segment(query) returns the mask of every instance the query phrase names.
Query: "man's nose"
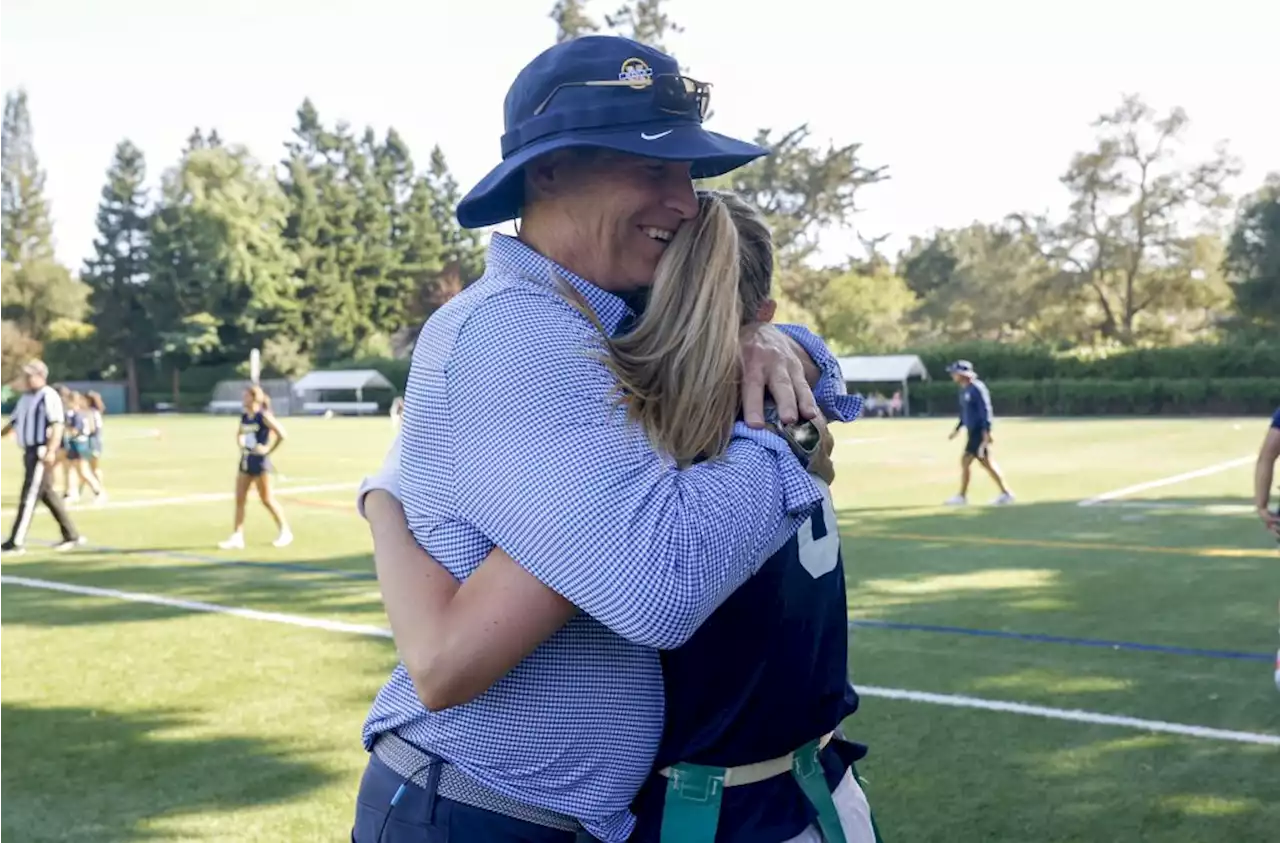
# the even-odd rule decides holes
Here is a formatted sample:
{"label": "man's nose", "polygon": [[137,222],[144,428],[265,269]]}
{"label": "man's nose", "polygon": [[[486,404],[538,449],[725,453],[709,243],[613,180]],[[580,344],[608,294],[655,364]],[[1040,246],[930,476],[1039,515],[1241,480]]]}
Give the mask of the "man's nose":
{"label": "man's nose", "polygon": [[669,166],[664,205],[671,210],[679,214],[682,220],[691,220],[698,214],[698,203],[690,173],[690,165],[686,163],[674,163]]}

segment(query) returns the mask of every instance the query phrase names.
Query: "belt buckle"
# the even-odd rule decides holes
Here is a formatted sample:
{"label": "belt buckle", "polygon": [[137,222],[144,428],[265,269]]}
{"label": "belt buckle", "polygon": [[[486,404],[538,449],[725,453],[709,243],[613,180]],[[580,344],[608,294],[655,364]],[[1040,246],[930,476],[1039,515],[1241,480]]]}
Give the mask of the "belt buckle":
{"label": "belt buckle", "polygon": [[708,802],[715,798],[724,787],[725,777],[723,773],[716,775],[697,769],[684,768],[677,766],[672,769],[671,776],[671,789],[683,799],[695,802]]}

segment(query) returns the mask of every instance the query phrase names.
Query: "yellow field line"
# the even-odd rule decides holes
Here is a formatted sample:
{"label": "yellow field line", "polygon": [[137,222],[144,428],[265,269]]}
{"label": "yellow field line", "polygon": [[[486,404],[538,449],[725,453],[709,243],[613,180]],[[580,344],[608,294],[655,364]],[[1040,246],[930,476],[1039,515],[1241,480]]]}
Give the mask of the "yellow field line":
{"label": "yellow field line", "polygon": [[1017,539],[964,535],[951,535],[943,536],[926,534],[873,532],[852,533],[858,538],[929,542],[1052,549],[1122,551],[1181,555],[1215,558],[1275,558],[1278,551],[1263,549],[1235,548],[1151,546],[1113,543],[1052,540]]}

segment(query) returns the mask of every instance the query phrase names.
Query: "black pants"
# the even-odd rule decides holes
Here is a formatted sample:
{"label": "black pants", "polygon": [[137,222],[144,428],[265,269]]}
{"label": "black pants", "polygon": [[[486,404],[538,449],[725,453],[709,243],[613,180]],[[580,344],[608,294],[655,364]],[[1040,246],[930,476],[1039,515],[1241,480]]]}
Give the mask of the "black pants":
{"label": "black pants", "polygon": [[51,512],[59,525],[64,541],[75,541],[78,537],[78,532],[68,516],[62,501],[54,492],[52,487],[51,468],[40,459],[38,446],[24,448],[24,480],[17,515],[8,541],[17,546],[22,546],[25,542],[37,500],[43,502]]}

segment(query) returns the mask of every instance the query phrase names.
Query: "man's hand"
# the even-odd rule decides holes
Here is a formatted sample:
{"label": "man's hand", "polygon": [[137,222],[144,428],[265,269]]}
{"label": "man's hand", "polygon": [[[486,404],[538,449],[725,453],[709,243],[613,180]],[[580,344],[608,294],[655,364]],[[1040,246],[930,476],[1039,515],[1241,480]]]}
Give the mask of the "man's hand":
{"label": "man's hand", "polygon": [[766,323],[750,323],[740,330],[740,350],[742,365],[742,399],[744,420],[750,428],[764,428],[764,403],[766,389],[776,405],[780,420],[785,424],[796,423],[800,418],[813,419],[819,412],[812,390],[806,378],[804,365],[796,344],[774,326]]}
{"label": "man's hand", "polygon": [[834,439],[824,416],[820,412],[810,420],[820,431],[820,439],[819,446],[815,453],[811,456],[808,467],[808,472],[822,479],[829,486],[834,482],[835,473],[832,455],[834,448]]}
{"label": "man's hand", "polygon": [[43,446],[43,452],[39,453],[39,458],[48,468],[52,469],[56,464],[58,456],[58,448],[55,447]]}
{"label": "man's hand", "polygon": [[1280,538],[1280,515],[1270,511],[1267,507],[1257,507],[1257,512],[1265,527],[1278,538]]}

